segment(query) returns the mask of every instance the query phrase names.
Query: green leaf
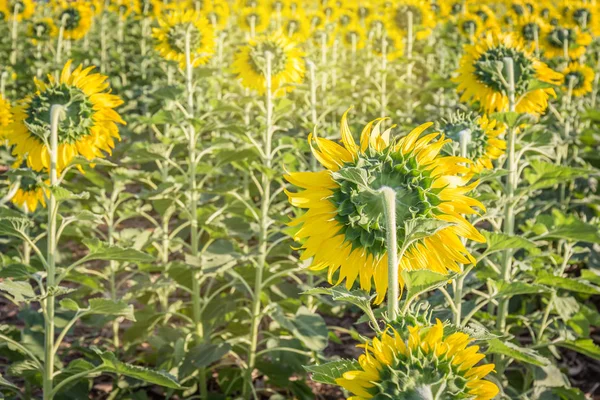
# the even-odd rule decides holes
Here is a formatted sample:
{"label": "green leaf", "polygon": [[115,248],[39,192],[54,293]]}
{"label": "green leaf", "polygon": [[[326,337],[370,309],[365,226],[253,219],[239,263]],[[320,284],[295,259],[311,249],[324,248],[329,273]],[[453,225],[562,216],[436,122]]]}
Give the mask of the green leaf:
{"label": "green leaf", "polygon": [[524,249],[530,252],[539,252],[539,250],[534,242],[522,237],[509,235],[501,233],[486,231],[480,231],[486,239],[487,248],[483,254],[486,255],[509,249],[517,250],[520,249]]}
{"label": "green leaf", "polygon": [[199,368],[205,368],[220,360],[223,357],[231,350],[231,346],[226,343],[215,344],[204,342],[190,349],[187,353],[180,368],[179,377],[183,378],[188,376]]}
{"label": "green leaf", "polygon": [[600,294],[600,287],[593,285],[586,281],[579,279],[573,279],[565,277],[556,276],[546,271],[539,271],[536,275],[536,283],[556,288],[579,293],[595,295]]}
{"label": "green leaf", "polygon": [[82,242],[89,248],[90,253],[84,257],[84,261],[99,260],[123,262],[150,262],[154,261],[154,257],[143,252],[130,248],[125,248],[118,246],[111,246],[96,239],[86,239]]}
{"label": "green leaf", "polygon": [[178,100],[182,95],[184,91],[183,86],[177,86],[171,85],[173,86],[162,86],[153,93],[153,96],[158,99],[171,100]]}
{"label": "green leaf", "polygon": [[94,298],[89,300],[89,310],[85,312],[92,314],[103,315],[122,316],[126,319],[131,321],[135,321],[133,305],[129,305],[122,301],[115,301],[110,299],[98,298]]}
{"label": "green leaf", "polygon": [[101,367],[103,371],[124,375],[128,377],[141,380],[145,382],[162,386],[174,389],[180,389],[182,388],[175,377],[165,372],[152,370],[138,366],[136,366],[119,361],[112,352],[106,352],[99,355],[102,361]]}
{"label": "green leaf", "polygon": [[313,288],[306,291],[302,294],[315,295],[330,295],[335,302],[343,302],[355,305],[367,313],[371,311],[370,303],[375,296],[368,293],[360,289],[349,291],[343,286],[335,286],[337,287],[325,288]]}
{"label": "green leaf", "polygon": [[555,163],[546,162],[538,160],[534,160],[530,161],[530,167],[524,171],[524,177],[528,184],[525,186],[525,190],[532,191],[551,187],[559,183],[568,182],[580,177],[587,177],[593,172],[587,169],[556,165]]}
{"label": "green leaf", "polygon": [[510,342],[497,339],[493,339],[488,343],[489,347],[487,353],[504,355],[522,362],[539,366],[545,366],[549,364],[549,360],[542,356],[534,350],[521,347]]}
{"label": "green leaf", "polygon": [[573,341],[569,340],[556,343],[558,346],[562,347],[567,348],[595,359],[600,360],[600,346],[596,345],[592,339],[578,339]]}
{"label": "green leaf", "polygon": [[5,216],[0,216],[0,235],[4,235],[16,237],[21,238],[25,236],[25,229],[33,225],[32,221],[26,218],[19,217]]}
{"label": "green leaf", "polygon": [[0,376],[0,386],[7,387],[18,392],[20,392],[20,390],[17,386],[13,384],[9,381],[2,377],[1,373]]}
{"label": "green leaf", "polygon": [[30,275],[28,270],[28,266],[21,264],[11,264],[0,268],[0,278],[27,279]]}
{"label": "green leaf", "polygon": [[326,323],[321,315],[311,312],[308,308],[301,306],[296,313],[295,317],[292,321],[295,327],[293,333],[297,338],[301,340],[306,347],[312,350],[317,351],[323,350],[328,345],[328,331]]}
{"label": "green leaf", "polygon": [[445,275],[435,272],[427,270],[419,270],[411,271],[403,270],[401,272],[401,276],[405,283],[407,292],[406,297],[406,301],[409,302],[416,297],[421,294],[443,286],[454,277],[451,275]]}
{"label": "green leaf", "polygon": [[15,303],[24,302],[28,302],[36,296],[36,295],[32,287],[28,282],[24,281],[18,281],[7,280],[0,282],[0,291],[8,292],[8,299]]}
{"label": "green leaf", "polygon": [[76,194],[65,188],[60,186],[50,187],[50,190],[58,202],[69,200],[85,200],[89,198],[89,192],[83,192],[79,194]]}
{"label": "green leaf", "polygon": [[562,239],[572,241],[579,241],[593,243],[600,243],[600,230],[597,226],[581,221],[576,215],[567,215],[556,209],[554,209],[551,216],[547,215],[541,215],[537,217],[537,222],[536,227],[541,239]]}
{"label": "green leaf", "polygon": [[523,114],[515,112],[499,112],[490,114],[491,118],[497,121],[505,124],[509,127],[514,127],[518,126],[521,122],[520,123],[520,118]]}
{"label": "green leaf", "polygon": [[578,301],[573,297],[556,297],[553,301],[553,309],[565,322],[569,323],[573,317],[580,309],[580,305]]}
{"label": "green leaf", "polygon": [[497,298],[503,298],[526,294],[536,294],[547,293],[551,291],[546,287],[538,284],[534,284],[523,282],[517,281],[511,282],[499,281],[495,281],[498,289],[498,293],[494,296]]}
{"label": "green leaf", "polygon": [[545,89],[555,88],[558,86],[544,81],[536,80],[538,79],[534,79],[529,82],[529,84],[527,90],[530,91]]}
{"label": "green leaf", "polygon": [[304,366],[304,368],[307,372],[312,374],[312,380],[316,382],[333,385],[336,385],[336,379],[341,378],[345,372],[356,370],[361,370],[360,364],[354,360],[338,360],[314,366]]}
{"label": "green leaf", "polygon": [[360,189],[370,192],[372,191],[370,188],[370,183],[369,177],[366,170],[362,168],[354,167],[348,167],[332,173],[332,178],[337,181],[347,181],[352,183],[356,185]]}
{"label": "green leaf", "polygon": [[408,220],[404,223],[405,227],[405,246],[415,241],[429,237],[441,230],[454,224],[449,222],[428,218],[417,218]]}

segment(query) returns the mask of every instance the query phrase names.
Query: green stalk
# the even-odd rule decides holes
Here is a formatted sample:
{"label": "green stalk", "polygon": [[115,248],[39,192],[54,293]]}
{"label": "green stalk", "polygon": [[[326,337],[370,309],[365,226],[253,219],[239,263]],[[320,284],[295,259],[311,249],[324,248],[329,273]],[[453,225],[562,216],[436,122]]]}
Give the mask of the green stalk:
{"label": "green stalk", "polygon": [[0,95],[4,98],[6,98],[6,93],[5,95],[6,87],[6,83],[8,75],[8,73],[7,71],[3,71],[0,75]]}
{"label": "green stalk", "polygon": [[381,45],[382,58],[381,71],[381,97],[380,101],[381,105],[381,118],[385,118],[387,116],[386,112],[387,104],[387,34],[382,34]]}
{"label": "green stalk", "polygon": [[[271,182],[267,172],[262,173],[261,184],[263,192],[261,205],[259,242],[259,255],[255,278],[253,294],[252,317],[250,335],[250,344],[248,356],[248,364],[245,376],[244,392],[244,397],[247,397],[252,384],[251,379],[251,375],[256,363],[259,328],[261,320],[261,295],[263,287],[263,274],[266,263],[268,239],[268,216],[271,192]],[[272,161],[271,157],[272,149],[272,115],[273,111],[272,96],[272,53],[266,52],[266,129],[264,134],[265,154],[264,164],[266,172],[271,169]]]}
{"label": "green stalk", "polygon": [[397,233],[396,210],[396,193],[391,187],[382,187],[380,190],[383,202],[386,221],[386,244],[388,259],[388,287],[387,300],[388,320],[392,321],[397,318],[399,310],[399,279],[398,256]]}
{"label": "green stalk", "polygon": [[[454,290],[454,299],[455,311],[454,315],[455,317],[454,324],[461,327],[462,321],[462,301],[464,282],[465,279],[470,270],[471,269],[467,268],[463,270],[461,275],[453,282]],[[467,129],[460,132],[459,131],[460,155],[463,158],[467,158],[468,154],[468,145],[471,139],[471,131]]]}
{"label": "green stalk", "polygon": [[[62,58],[62,54],[64,34],[64,28],[68,18],[68,14],[64,14],[62,18],[61,18],[59,31],[58,35],[57,42],[55,57],[55,63],[57,67],[57,68],[61,66],[60,65]],[[57,77],[59,73],[57,70]]]}
{"label": "green stalk", "polygon": [[[189,206],[190,228],[190,253],[193,258],[197,258],[199,253],[199,233],[197,215],[197,190],[196,173],[197,165],[196,142],[196,133],[192,121],[189,125],[188,156],[189,160],[188,181],[188,186],[190,202]],[[191,56],[191,27],[186,31],[185,44],[186,78],[187,105],[189,116],[194,116],[193,66]],[[202,339],[204,335],[202,323],[201,308],[201,302],[200,283],[195,273],[192,280],[192,306],[193,318],[198,338]],[[206,372],[204,368],[199,369],[199,382],[201,398],[207,398],[207,387]]]}
{"label": "green stalk", "polygon": [[103,11],[100,20],[100,72],[106,75],[107,71],[107,42],[106,38],[107,34],[106,29],[106,12]]}
{"label": "green stalk", "polygon": [[13,15],[11,33],[11,52],[10,61],[11,65],[16,65],[17,61],[18,47],[18,21],[17,16],[20,10],[21,5],[19,3],[15,3],[13,10]]}
{"label": "green stalk", "polygon": [[[55,323],[54,318],[55,298],[52,294],[52,289],[55,285],[56,273],[56,259],[55,255],[57,246],[56,240],[58,205],[54,194],[50,190],[48,201],[47,247],[47,266],[46,291],[48,294],[42,305],[45,309],[45,350],[43,384],[43,399],[48,400],[52,399],[52,395],[54,368],[54,341]],[[53,188],[58,186],[57,161],[58,155],[58,127],[60,120],[63,116],[64,110],[63,106],[59,105],[52,105],[50,115],[50,122],[51,128],[49,148],[50,154],[50,186]]]}
{"label": "green stalk", "polygon": [[[506,203],[504,213],[504,223],[503,230],[506,235],[512,236],[514,232],[515,215],[514,214],[514,193],[518,183],[518,169],[515,149],[516,133],[513,127],[509,127],[507,133],[507,167],[508,173],[505,186]],[[511,58],[504,58],[504,68],[507,72],[509,111],[514,113],[516,108],[515,95],[514,66],[514,60]],[[508,309],[510,297],[506,296],[500,300],[498,306],[498,312],[496,324],[497,329],[503,333],[506,329],[506,319],[508,315]],[[506,249],[503,254],[502,278],[506,283],[510,282],[512,275],[512,267],[513,249]],[[502,375],[504,371],[504,361],[502,357],[498,357],[497,368],[499,375]]]}
{"label": "green stalk", "polygon": [[[110,208],[108,215],[108,242],[111,247],[115,244],[114,235],[114,218],[117,190],[112,190]],[[112,301],[117,301],[116,278],[117,263],[113,260],[110,260],[109,264],[110,276],[110,293]],[[112,323],[113,335],[113,344],[116,352],[120,348],[119,338],[119,323],[117,318],[115,318]]]}

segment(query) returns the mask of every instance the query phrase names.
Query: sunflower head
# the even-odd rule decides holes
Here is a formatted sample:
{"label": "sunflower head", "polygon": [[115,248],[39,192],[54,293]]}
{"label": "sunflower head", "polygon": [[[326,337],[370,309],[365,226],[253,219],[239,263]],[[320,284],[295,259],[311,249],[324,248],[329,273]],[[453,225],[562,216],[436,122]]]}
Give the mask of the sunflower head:
{"label": "sunflower head", "polygon": [[458,74],[453,80],[458,83],[458,90],[462,92],[461,101],[479,102],[480,107],[487,113],[508,110],[507,81],[508,72],[505,70],[504,59],[509,58],[513,59],[515,92],[517,100],[516,111],[537,114],[541,113],[546,109],[548,102],[548,97],[555,95],[554,90],[550,88],[529,90],[531,84],[536,80],[552,84],[559,84],[562,80],[562,75],[551,70],[545,64],[538,60],[524,47],[523,42],[510,35],[487,35],[485,39],[474,44],[465,46],[465,53],[461,59]]}
{"label": "sunflower head", "polygon": [[273,95],[281,95],[294,89],[291,85],[299,83],[304,79],[305,70],[304,53],[298,48],[297,43],[290,41],[281,32],[270,35],[251,39],[248,44],[238,51],[233,62],[233,69],[245,87],[255,90],[261,94],[265,93],[266,87],[267,57],[271,58],[271,83]]}
{"label": "sunflower head", "polygon": [[347,26],[341,30],[341,34],[342,42],[346,48],[353,49],[361,49],[365,47],[367,39],[366,33],[363,26],[357,23],[352,24]]}
{"label": "sunflower head", "polygon": [[239,17],[239,25],[244,31],[254,33],[254,34],[259,33],[266,31],[269,26],[270,21],[270,17],[269,13],[268,8],[260,6],[255,7],[247,7],[241,10]]}
{"label": "sunflower head", "polygon": [[227,2],[215,2],[206,12],[206,16],[208,20],[213,26],[216,29],[223,29],[226,27],[230,12],[229,6]]}
{"label": "sunflower head", "polygon": [[344,113],[341,124],[342,145],[309,134],[309,143],[316,159],[325,167],[326,171],[293,173],[286,176],[287,181],[305,190],[295,193],[288,192],[290,202],[296,206],[307,209],[306,213],[291,222],[291,226],[300,226],[294,238],[303,245],[302,260],[313,258],[311,269],[315,270],[328,269],[328,279],[332,284],[335,276],[338,284],[346,279],[346,287],[350,289],[358,278],[362,289],[370,292],[373,279],[377,294],[376,303],[382,303],[388,286],[387,269],[386,231],[383,205],[379,191],[385,186],[393,189],[396,193],[398,249],[403,248],[405,241],[405,222],[425,218],[448,222],[452,224],[439,230],[434,235],[410,244],[399,262],[400,270],[428,269],[441,273],[460,270],[459,263],[469,263],[472,258],[458,237],[462,236],[478,241],[484,241],[483,237],[461,214],[476,214],[474,207],[484,208],[479,202],[465,195],[474,187],[464,175],[470,170],[463,164],[471,161],[457,157],[440,157],[439,152],[448,140],[436,133],[420,136],[432,123],[422,125],[400,139],[391,137],[391,129],[382,130],[385,120],[375,120],[366,125],[361,133],[359,145],[355,143]]}
{"label": "sunflower head", "polygon": [[385,55],[388,61],[392,61],[402,56],[404,51],[403,36],[401,32],[396,30],[389,31],[383,31],[373,36],[371,48],[374,54],[381,57]]}
{"label": "sunflower head", "polygon": [[57,36],[58,30],[54,22],[51,18],[44,18],[31,21],[28,27],[28,35],[35,45],[39,42],[46,42]]}
{"label": "sunflower head", "polygon": [[458,30],[464,37],[471,38],[475,38],[480,37],[485,27],[485,23],[477,14],[469,13],[464,13],[457,19],[456,23]]}
{"label": "sunflower head", "polygon": [[60,26],[62,26],[64,30],[64,38],[76,40],[83,38],[87,33],[91,27],[93,15],[92,11],[88,5],[82,2],[70,2],[64,1],[59,3],[57,10],[57,20]]}
{"label": "sunflower head", "polygon": [[565,92],[572,90],[572,95],[577,97],[586,95],[592,91],[594,76],[594,70],[586,65],[575,62],[568,65],[562,72],[564,76],[563,87]]}
{"label": "sunflower head", "polygon": [[579,1],[574,4],[569,10],[567,14],[567,18],[568,23],[578,26],[581,30],[585,31],[588,30],[592,32],[597,36],[600,32],[600,28],[599,11],[597,7],[587,3]]}
{"label": "sunflower head", "polygon": [[494,120],[489,120],[487,116],[481,116],[471,113],[467,114],[459,112],[441,123],[440,130],[458,146],[463,140],[466,144],[466,157],[473,161],[470,165],[471,173],[478,173],[485,169],[489,170],[493,169],[492,161],[499,158],[504,152],[506,148],[506,142],[499,138],[505,131],[505,127]]}
{"label": "sunflower head", "polygon": [[355,395],[349,399],[357,400],[378,399],[403,399],[407,400],[419,398],[489,400],[498,395],[499,389],[495,384],[483,379],[494,370],[494,364],[486,364],[475,366],[486,356],[479,352],[479,346],[469,344],[474,340],[461,331],[445,336],[443,324],[438,320],[434,326],[413,325],[409,326],[405,337],[391,326],[380,336],[358,347],[364,347],[364,354],[359,357],[359,369],[345,372],[342,377],[337,379],[336,383]]}
{"label": "sunflower head", "polygon": [[109,11],[119,16],[120,19],[124,20],[128,18],[135,10],[135,4],[133,0],[110,0],[108,7]]}
{"label": "sunflower head", "polygon": [[310,35],[310,24],[305,15],[302,11],[299,10],[295,12],[287,11],[283,14],[283,20],[281,26],[281,32],[294,42],[301,43],[307,40]]}
{"label": "sunflower head", "polygon": [[124,124],[124,120],[112,109],[123,103],[120,98],[108,92],[109,87],[106,76],[92,73],[93,67],[84,68],[80,66],[71,72],[70,60],[65,66],[58,82],[49,74],[47,83],[36,80],[37,91],[13,107],[14,120],[7,128],[6,138],[13,148],[11,153],[21,159],[26,159],[28,166],[36,171],[47,170],[50,166],[47,142],[50,132],[50,110],[53,105],[63,105],[64,112],[58,128],[58,163],[57,168],[60,172],[79,154],[90,160],[104,156],[103,151],[110,153],[114,145],[114,139],[119,139],[117,123]]}
{"label": "sunflower head", "polygon": [[11,107],[9,102],[0,96],[0,139],[2,139],[7,128],[11,124],[13,120],[13,115],[11,111]]}
{"label": "sunflower head", "polygon": [[530,44],[534,43],[537,35],[538,42],[542,40],[540,39],[547,33],[550,28],[549,24],[542,18],[534,14],[527,14],[517,19],[514,29],[516,37],[520,39],[524,42]]}
{"label": "sunflower head", "polygon": [[421,40],[427,38],[431,33],[432,29],[435,25],[435,17],[429,5],[425,2],[418,0],[403,0],[398,2],[389,15],[389,25],[392,29],[397,30],[406,34],[409,26],[409,19],[408,14],[412,14],[412,24],[416,39]]}
{"label": "sunflower head", "polygon": [[544,34],[542,42],[546,58],[563,57],[568,57],[574,59],[581,57],[586,51],[587,46],[592,43],[592,38],[590,34],[586,32],[582,32],[576,25],[568,25],[561,24],[550,27]]}
{"label": "sunflower head", "polygon": [[162,57],[167,60],[179,62],[181,68],[185,68],[186,60],[186,43],[189,34],[189,42],[191,57],[191,62],[194,67],[206,64],[214,53],[215,49],[214,29],[204,16],[197,12],[192,10],[184,11],[178,9],[163,18],[159,19],[159,27],[153,29],[153,35],[156,40],[156,49]]}
{"label": "sunflower head", "polygon": [[22,209],[26,212],[35,212],[39,205],[45,209],[46,205],[45,198],[48,194],[48,190],[41,181],[36,180],[30,177],[21,177],[18,190],[15,193],[11,200],[14,205]]}
{"label": "sunflower head", "polygon": [[12,20],[12,18],[16,18],[17,21],[21,21],[26,20],[32,17],[35,11],[35,3],[31,0],[3,0],[0,4],[0,13],[3,14],[3,19]]}

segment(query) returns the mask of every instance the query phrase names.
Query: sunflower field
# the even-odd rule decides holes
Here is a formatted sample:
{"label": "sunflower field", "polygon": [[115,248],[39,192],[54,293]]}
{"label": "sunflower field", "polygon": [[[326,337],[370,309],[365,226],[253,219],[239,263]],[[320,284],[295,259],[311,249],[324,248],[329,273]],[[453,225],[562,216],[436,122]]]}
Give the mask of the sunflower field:
{"label": "sunflower field", "polygon": [[600,1],[585,0],[0,0],[0,399],[79,400],[83,399],[348,400],[571,400],[600,399],[600,84]]}

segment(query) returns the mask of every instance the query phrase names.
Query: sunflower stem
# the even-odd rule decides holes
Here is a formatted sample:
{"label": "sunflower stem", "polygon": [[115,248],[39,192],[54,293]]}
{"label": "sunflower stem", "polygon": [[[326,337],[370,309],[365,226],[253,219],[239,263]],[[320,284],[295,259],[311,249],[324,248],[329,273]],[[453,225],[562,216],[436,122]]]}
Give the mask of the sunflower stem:
{"label": "sunflower stem", "polygon": [[381,113],[381,118],[386,118],[387,98],[387,35],[383,34],[381,41],[382,60],[381,69]]}
{"label": "sunflower stem", "polygon": [[386,242],[388,261],[388,289],[387,300],[388,318],[391,322],[397,318],[399,310],[399,283],[398,256],[397,235],[396,212],[396,193],[391,187],[382,187],[380,190],[382,197],[384,208],[384,212],[386,220]]}
{"label": "sunflower stem", "polygon": [[[60,26],[58,35],[57,42],[55,57],[55,63],[57,67],[60,65],[62,57],[62,53],[64,36],[64,31],[65,25],[69,16],[66,12],[62,17],[60,22]],[[57,70],[57,81],[59,72]]]}
{"label": "sunflower stem", "polygon": [[[47,252],[47,263],[46,292],[48,295],[42,305],[45,310],[44,316],[45,320],[45,350],[43,384],[43,399],[48,400],[52,399],[52,395],[54,368],[55,360],[54,343],[55,323],[54,318],[55,298],[52,293],[52,289],[55,285],[56,273],[56,249],[57,245],[56,241],[58,206],[56,198],[50,189],[48,197]],[[60,121],[64,115],[64,109],[62,105],[52,105],[50,112],[50,124],[51,128],[49,145],[50,159],[50,185],[52,189],[58,186],[57,160],[58,158],[58,131]]]}
{"label": "sunflower stem", "polygon": [[18,52],[18,19],[17,17],[22,5],[18,2],[14,5],[12,18],[11,39],[11,52],[10,61],[11,65],[16,65]]}
{"label": "sunflower stem", "polygon": [[[507,167],[508,173],[505,186],[506,203],[504,213],[504,223],[503,228],[504,234],[511,236],[514,234],[514,192],[517,186],[518,182],[517,162],[515,148],[516,135],[513,127],[508,127],[507,134]],[[504,69],[506,70],[507,86],[509,105],[509,112],[516,112],[515,95],[514,62],[513,58],[504,58]],[[497,329],[503,333],[506,329],[506,319],[508,315],[508,309],[510,297],[501,298],[498,306],[497,325]],[[502,274],[501,278],[506,282],[510,282],[512,275],[512,267],[513,249],[508,249],[504,251],[503,257]],[[500,355],[496,364],[499,377],[504,373],[504,360]]]}
{"label": "sunflower stem", "polygon": [[[461,326],[462,322],[462,301],[464,282],[465,278],[469,271],[469,269],[465,269],[459,277],[453,282],[454,288],[454,303],[455,307],[454,312],[455,319],[454,322],[456,326]],[[468,146],[471,140],[471,132],[468,128],[457,133],[459,137],[460,151],[460,156],[463,158],[468,158]]]}
{"label": "sunflower stem", "polygon": [[[197,213],[197,190],[196,173],[197,165],[196,142],[196,134],[193,122],[189,122],[189,133],[188,148],[189,168],[188,173],[189,185],[189,196],[190,202],[189,206],[190,228],[190,253],[193,258],[197,258],[199,251],[199,235]],[[186,31],[185,42],[185,59],[187,102],[188,112],[190,116],[194,115],[193,65],[191,57],[191,27]],[[203,330],[201,310],[201,290],[198,276],[194,272],[192,280],[192,305],[193,319],[198,339],[203,339],[204,334]],[[206,368],[200,368],[199,373],[199,385],[201,398],[207,398],[208,394],[206,372]]]}
{"label": "sunflower stem", "polygon": [[[252,372],[256,364],[256,358],[258,343],[259,328],[261,320],[261,294],[263,287],[263,274],[266,263],[266,259],[268,251],[268,238],[269,216],[268,216],[271,192],[271,182],[267,172],[263,172],[261,182],[263,196],[262,197],[260,217],[259,246],[259,257],[255,276],[255,280],[253,294],[252,315],[250,335],[250,345],[249,349],[247,370],[245,374],[244,397],[246,398],[251,391],[252,381]],[[273,111],[272,96],[272,60],[273,54],[270,52],[266,52],[266,69],[265,73],[266,81],[266,127],[264,135],[265,152],[264,165],[266,171],[270,170],[272,162],[271,156],[272,150],[272,115]]]}

